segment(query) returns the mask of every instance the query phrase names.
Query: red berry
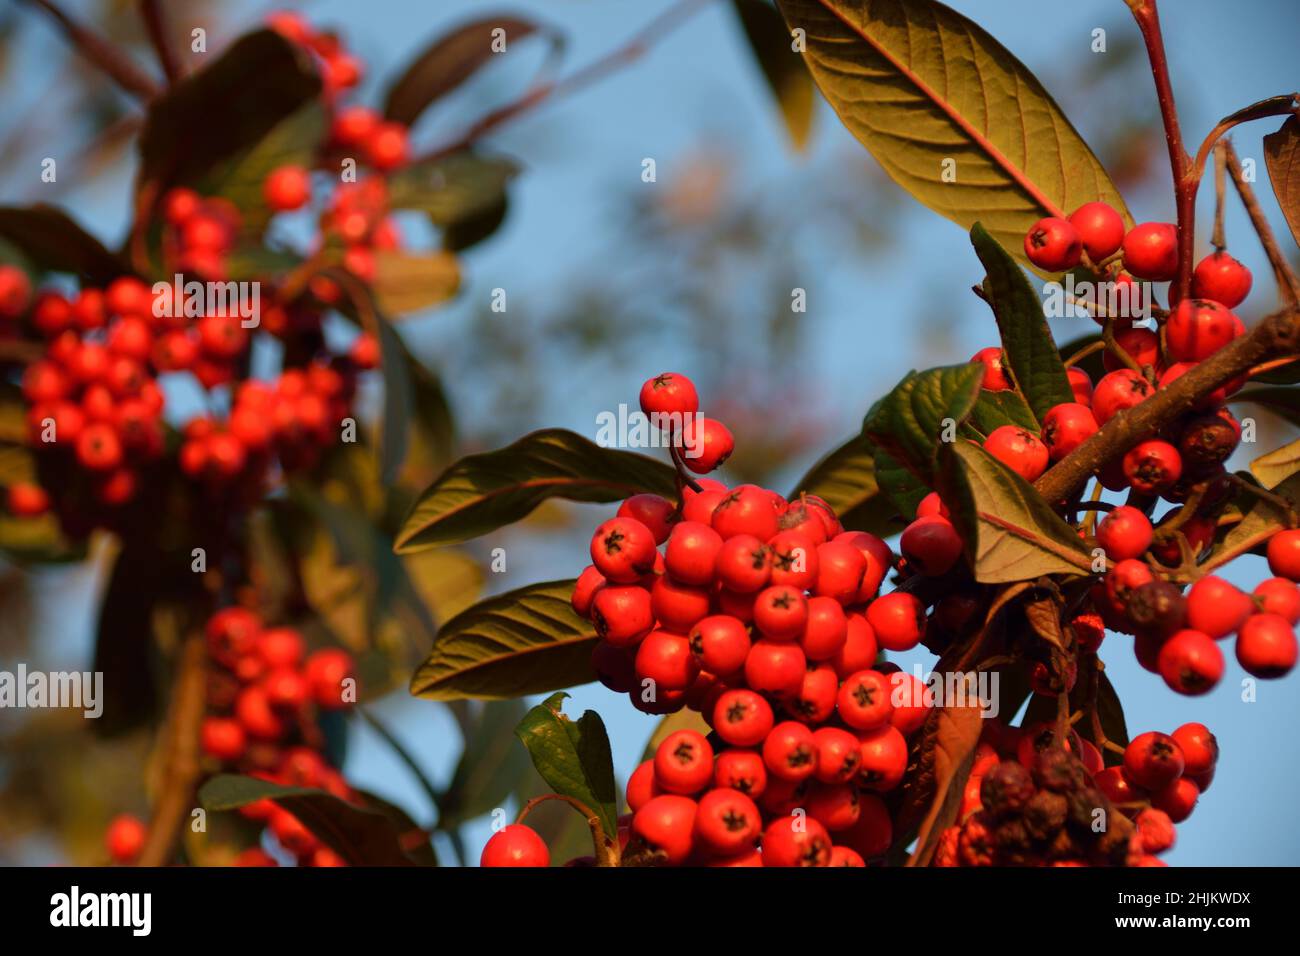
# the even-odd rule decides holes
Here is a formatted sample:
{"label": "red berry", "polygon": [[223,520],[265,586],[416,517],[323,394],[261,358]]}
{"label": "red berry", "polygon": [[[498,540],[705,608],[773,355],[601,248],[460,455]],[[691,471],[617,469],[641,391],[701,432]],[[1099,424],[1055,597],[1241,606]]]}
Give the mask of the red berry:
{"label": "red berry", "polygon": [[710,593],[707,588],[680,584],[667,573],[655,579],[651,592],[651,610],[663,629],[682,635],[687,634],[696,623],[709,614],[711,608]]}
{"label": "red berry", "polygon": [[1149,790],[1161,790],[1182,775],[1185,765],[1183,754],[1175,739],[1167,734],[1152,731],[1141,734],[1129,743],[1123,755],[1123,768],[1129,779],[1136,784]]}
{"label": "red berry", "polygon": [[243,728],[237,720],[219,717],[207,717],[203,722],[200,732],[200,742],[204,752],[216,759],[225,762],[236,762],[244,753],[247,741]]}
{"label": "red berry", "polygon": [[751,747],[759,745],[773,727],[774,717],[771,705],[761,696],[750,689],[735,689],[724,692],[715,703],[712,716],[712,726],[722,740],[734,746]]}
{"label": "red berry", "polygon": [[811,666],[805,671],[798,689],[790,696],[784,699],[784,707],[794,718],[806,724],[817,725],[826,721],[834,712],[839,679],[833,668],[825,664]]}
{"label": "red berry", "polygon": [[746,658],[744,672],[746,685],[755,690],[780,696],[795,695],[801,689],[807,665],[807,660],[799,644],[794,642],[760,639],[753,644]]}
{"label": "red berry", "polygon": [[751,646],[748,630],[740,619],[727,615],[712,615],[701,620],[692,629],[689,635],[691,650],[703,669],[714,674],[726,676],[739,672],[743,667]]}
{"label": "red berry", "polygon": [[1000,347],[995,346],[982,349],[970,358],[972,363],[979,362],[983,364],[985,368],[981,387],[985,390],[994,391],[1010,390],[1012,385],[1006,373],[1003,354]]}
{"label": "red berry", "polygon": [[695,818],[694,830],[697,840],[714,852],[727,855],[737,854],[753,846],[761,832],[762,824],[759,810],[750,797],[736,789],[714,789],[703,795],[699,802]]}
{"label": "red berry", "polygon": [[31,283],[25,271],[9,264],[0,264],[0,320],[11,320],[17,318],[26,310],[31,298]]}
{"label": "red berry", "polygon": [[1133,488],[1144,493],[1160,493],[1172,486],[1182,476],[1182,459],[1176,447],[1162,440],[1148,440],[1138,444],[1123,457],[1124,474]]}
{"label": "red berry", "polygon": [[[853,786],[843,784],[839,785],[819,785],[813,787],[807,801],[807,811],[812,818],[821,823],[830,831],[835,832],[842,831],[851,827],[856,823],[860,809],[860,800],[858,791]],[[854,854],[860,862],[861,858]]]}
{"label": "red berry", "polygon": [[900,652],[912,649],[919,643],[925,628],[925,607],[914,595],[900,591],[894,591],[877,599],[868,606],[866,614],[877,643],[883,649]]}
{"label": "red berry", "polygon": [[708,786],[713,777],[713,750],[703,735],[694,730],[683,729],[669,735],[659,744],[654,758],[655,782],[667,792],[689,795],[700,792]]}
{"label": "red berry", "polygon": [[811,590],[815,587],[820,571],[819,549],[822,544],[815,543],[803,529],[780,532],[770,539],[767,546],[771,565],[770,579],[772,584],[792,587],[798,590]]}
{"label": "red berry", "polygon": [[1184,299],[1172,310],[1165,324],[1166,344],[1170,357],[1176,361],[1198,362],[1207,358],[1245,331],[1241,321],[1231,310],[1215,301],[1203,299]]}
{"label": "red berry", "polygon": [[138,858],[145,845],[148,833],[144,823],[132,815],[123,814],[114,818],[108,826],[105,837],[106,848],[113,862],[120,864],[132,864]]}
{"label": "red berry", "polygon": [[795,721],[785,721],[775,726],[765,739],[762,749],[764,764],[772,776],[786,781],[800,781],[812,776],[816,768],[817,754],[812,732],[805,724]]}
{"label": "red berry", "polygon": [[1214,639],[1221,639],[1238,630],[1255,609],[1254,603],[1249,596],[1218,576],[1208,575],[1197,580],[1187,594],[1187,619],[1190,627],[1204,633]]}
{"label": "red berry", "polygon": [[813,733],[813,740],[817,753],[817,759],[814,774],[818,780],[824,783],[843,783],[851,781],[856,777],[861,762],[860,742],[852,733],[837,727],[821,727]]}
{"label": "red berry", "polygon": [[665,794],[654,798],[634,813],[631,831],[649,847],[663,854],[667,865],[679,866],[686,862],[694,845],[694,831],[697,808],[696,802],[687,797],[671,794]]}
{"label": "red berry", "polygon": [[79,435],[76,445],[76,452],[78,460],[83,466],[93,471],[105,472],[117,468],[123,460],[123,449],[119,438],[113,426],[100,422],[96,422],[86,426]]}
{"label": "red berry", "polygon": [[829,866],[832,848],[830,836],[822,824],[801,814],[797,816],[782,816],[772,822],[762,834],[762,860],[764,867],[820,867]]}
{"label": "red berry", "polygon": [[945,574],[956,564],[962,553],[963,547],[961,539],[952,525],[946,518],[937,515],[915,519],[904,531],[900,539],[900,550],[910,566],[925,576],[939,576]]}
{"label": "red berry", "polygon": [[1137,802],[1143,798],[1142,792],[1125,776],[1121,767],[1115,766],[1105,769],[1094,775],[1094,782],[1097,787],[1112,803],[1121,804]]}
{"label": "red berry", "polygon": [[1175,841],[1175,829],[1169,816],[1159,809],[1147,808],[1140,812],[1135,821],[1138,833],[1138,840],[1144,852],[1148,854],[1160,853],[1172,847]]}
{"label": "red berry", "polygon": [[1105,589],[1108,597],[1120,608],[1126,607],[1133,592],[1144,585],[1154,580],[1153,572],[1147,564],[1135,559],[1126,559],[1116,563],[1104,578]]}
{"label": "red berry", "polygon": [[848,542],[862,554],[866,565],[861,584],[855,603],[865,603],[875,598],[884,579],[894,562],[894,556],[888,545],[880,538],[870,533],[854,531],[836,535],[835,540]]}
{"label": "red berry", "polygon": [[1015,425],[1003,425],[993,430],[984,441],[984,449],[1027,481],[1033,482],[1046,471],[1049,461],[1049,450],[1035,434]]}
{"label": "red berry", "polygon": [[1267,556],[1269,567],[1273,574],[1295,581],[1300,581],[1300,529],[1279,531],[1270,538],[1267,547]]}
{"label": "red berry", "polygon": [[380,122],[371,134],[366,145],[367,155],[371,164],[378,170],[389,171],[404,165],[407,161],[409,148],[407,129],[402,124],[395,122]]}
{"label": "red berry", "polygon": [[50,498],[47,492],[39,485],[29,482],[17,482],[9,487],[7,495],[7,508],[12,515],[22,518],[33,518],[44,514],[50,509]]}
{"label": "red berry", "polygon": [[[1155,332],[1140,326],[1118,331],[1115,337],[1117,345],[1142,368],[1158,366],[1159,361],[1159,338]],[[1127,367],[1114,352],[1107,350],[1103,356],[1103,364],[1108,372]]]}
{"label": "red berry", "polygon": [[1164,789],[1151,793],[1151,801],[1154,808],[1165,813],[1173,823],[1182,822],[1190,816],[1200,796],[1200,790],[1192,780],[1182,776]]}
{"label": "red berry", "polygon": [[287,165],[272,170],[263,182],[263,196],[268,206],[274,211],[286,211],[298,209],[307,203],[310,198],[311,186],[309,174],[303,166]]}
{"label": "red berry", "polygon": [[636,654],[636,673],[640,680],[653,680],[656,693],[667,691],[683,691],[690,687],[699,672],[699,667],[691,653],[688,638],[660,630],[653,630],[641,641]]}
{"label": "red berry", "polygon": [[808,614],[807,599],[801,591],[787,585],[778,585],[767,588],[758,594],[754,604],[754,624],[764,636],[778,641],[792,641],[799,637],[806,626]]}
{"label": "red berry", "polygon": [[665,566],[669,574],[681,583],[699,586],[710,585],[714,579],[716,563],[724,540],[712,527],[692,521],[685,521],[676,525],[668,538],[665,553]]}
{"label": "red berry", "polygon": [[304,664],[304,675],[307,679],[317,706],[327,710],[339,710],[349,705],[350,701],[345,699],[344,682],[353,676],[353,663],[351,655],[342,649],[326,648],[310,654]]}
{"label": "red berry", "polygon": [[1300,621],[1300,590],[1292,581],[1279,577],[1263,580],[1257,585],[1252,594],[1261,611],[1281,615],[1293,625]]}
{"label": "red berry", "polygon": [[1135,277],[1155,281],[1167,281],[1174,278],[1178,265],[1178,239],[1176,226],[1168,223],[1146,222],[1136,226],[1126,234],[1122,243],[1125,269]]}
{"label": "red berry", "polygon": [[715,762],[714,785],[719,788],[727,788],[739,791],[754,799],[763,793],[767,783],[767,769],[759,752],[751,750],[728,749],[719,754]]}
{"label": "red berry", "polygon": [[1078,233],[1084,249],[1094,264],[1100,263],[1118,250],[1123,242],[1125,231],[1124,221],[1118,212],[1106,202],[1095,201],[1084,204],[1069,216],[1069,221]]}
{"label": "red berry", "polygon": [[523,824],[510,824],[495,833],[484,846],[480,860],[480,867],[547,867],[551,864],[549,850],[544,840],[531,828]]}
{"label": "red berry", "polygon": [[730,456],[734,449],[734,438],[725,425],[714,419],[705,417],[700,419],[690,418],[684,425],[681,443],[684,449],[683,461],[687,468],[697,474],[706,474],[719,468]]}
{"label": "red berry", "polygon": [[1074,395],[1075,402],[1090,407],[1093,390],[1092,381],[1087,372],[1076,366],[1072,366],[1067,369],[1067,377]]}
{"label": "red berry", "polygon": [[695,386],[690,379],[679,373],[666,372],[647,380],[642,386],[640,392],[640,405],[642,412],[648,416],[668,416],[663,423],[666,429],[670,422],[673,427],[681,427],[683,420],[699,412],[699,401]]}
{"label": "red berry", "polygon": [[1083,247],[1079,233],[1069,221],[1055,217],[1045,217],[1033,225],[1027,233],[1024,242],[1025,254],[1034,265],[1048,272],[1061,272],[1074,268],[1080,261]]}
{"label": "red berry", "polygon": [[636,585],[607,585],[597,590],[591,603],[591,618],[598,636],[615,647],[629,647],[638,643],[653,627],[655,622],[650,591]]}
{"label": "red berry", "polygon": [[626,791],[627,804],[634,813],[656,796],[665,792],[655,779],[654,766],[654,759],[641,762],[628,779]]}
{"label": "red berry", "polygon": [[645,493],[632,496],[624,501],[617,512],[617,516],[632,518],[641,522],[652,532],[656,545],[663,544],[668,538],[675,520],[675,506],[659,495]]}
{"label": "red berry", "polygon": [[889,723],[893,708],[891,700],[892,686],[888,678],[876,670],[864,670],[849,676],[841,685],[837,698],[836,708],[841,720],[850,727],[862,731],[875,729]]}
{"label": "red berry", "polygon": [[848,613],[846,638],[844,644],[830,661],[837,674],[842,679],[860,670],[867,669],[874,664],[879,650],[874,630],[862,613]]}
{"label": "red berry", "polygon": [[1222,653],[1209,635],[1197,630],[1183,629],[1171,636],[1161,647],[1157,661],[1158,670],[1168,686],[1179,693],[1195,696],[1208,692],[1217,684],[1223,674],[1224,662]]}
{"label": "red berry", "polygon": [[902,782],[908,761],[908,744],[900,731],[891,725],[860,733],[860,767],[857,779],[858,786],[881,792],[892,790]]}
{"label": "red berry", "polygon": [[1132,370],[1125,368],[1107,374],[1097,384],[1093,392],[1091,406],[1094,417],[1099,426],[1103,425],[1119,412],[1136,406],[1152,394],[1152,387],[1146,379]]}
{"label": "red berry", "polygon": [[1196,777],[1213,771],[1219,757],[1219,746],[1213,733],[1203,724],[1192,722],[1180,726],[1171,735],[1179,745],[1184,755],[1185,760],[1184,773],[1189,776]]}
{"label": "red berry", "polygon": [[1243,264],[1225,252],[1220,251],[1207,256],[1198,263],[1193,273],[1191,290],[1193,297],[1215,301],[1230,309],[1236,308],[1249,294],[1252,284],[1252,274]]}
{"label": "red berry", "polygon": [[831,597],[843,605],[855,603],[860,592],[867,567],[866,560],[860,551],[848,541],[836,539],[817,546],[817,574],[813,589],[818,596]]}
{"label": "red berry", "polygon": [[1050,459],[1055,462],[1068,455],[1099,429],[1091,409],[1087,405],[1076,403],[1064,403],[1051,408],[1043,418],[1042,441],[1047,448]]}
{"label": "red berry", "polygon": [[631,584],[654,569],[655,559],[657,553],[654,536],[646,526],[635,519],[615,517],[601,524],[593,536],[590,549],[593,564],[609,581],[624,584]]}
{"label": "red berry", "polygon": [[1283,676],[1295,666],[1297,658],[1297,640],[1291,623],[1279,615],[1268,613],[1263,613],[1250,616],[1241,627],[1236,642],[1236,655],[1239,662],[1246,671],[1254,676],[1265,679],[1271,679]]}
{"label": "red berry", "polygon": [[847,638],[848,628],[847,617],[840,603],[831,597],[815,596],[808,599],[807,621],[799,642],[808,659],[814,661],[829,660],[839,653]]}
{"label": "red berry", "polygon": [[1137,558],[1147,550],[1152,540],[1153,530],[1149,520],[1143,512],[1131,506],[1123,505],[1114,509],[1104,517],[1098,526],[1096,534],[1098,544],[1106,553],[1108,559],[1115,562]]}
{"label": "red berry", "polygon": [[742,534],[731,537],[722,543],[715,560],[715,574],[722,586],[730,591],[741,594],[751,594],[763,588],[769,582],[772,566],[772,551],[754,536]]}

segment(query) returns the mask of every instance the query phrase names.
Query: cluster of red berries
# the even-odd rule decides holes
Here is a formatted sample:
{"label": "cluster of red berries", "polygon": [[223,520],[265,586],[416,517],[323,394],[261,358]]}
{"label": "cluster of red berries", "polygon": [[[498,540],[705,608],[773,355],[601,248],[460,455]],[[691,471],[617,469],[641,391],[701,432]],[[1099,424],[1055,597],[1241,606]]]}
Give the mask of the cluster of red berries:
{"label": "cluster of red berries", "polygon": [[[200,728],[199,744],[210,769],[244,773],[282,785],[322,789],[348,802],[358,799],[339,771],[330,766],[321,752],[321,735],[316,719],[319,712],[346,709],[356,698],[347,690],[354,671],[351,655],[339,648],[327,648],[308,653],[305,640],[297,630],[287,627],[265,627],[258,614],[237,605],[219,610],[208,620],[205,631],[209,660],[215,665],[208,674],[207,713]],[[344,862],[301,824],[293,814],[265,798],[239,809],[246,818],[263,823],[282,849],[294,855],[302,866],[340,866]],[[115,863],[133,863],[144,845],[145,827],[138,819],[126,814],[112,821],[105,842]],[[244,851],[235,862],[242,866],[277,866],[275,859],[259,847]]]}

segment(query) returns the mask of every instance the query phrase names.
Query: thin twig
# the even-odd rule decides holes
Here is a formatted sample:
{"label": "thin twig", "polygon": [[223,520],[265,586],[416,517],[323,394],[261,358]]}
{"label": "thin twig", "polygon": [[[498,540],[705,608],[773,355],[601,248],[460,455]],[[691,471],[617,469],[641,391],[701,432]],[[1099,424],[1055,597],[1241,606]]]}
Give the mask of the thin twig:
{"label": "thin twig", "polygon": [[156,53],[169,85],[173,84],[184,75],[182,68],[169,41],[162,6],[159,0],[140,0],[140,9],[150,41]]}
{"label": "thin twig", "polygon": [[1227,247],[1224,230],[1224,216],[1226,192],[1226,141],[1221,140],[1215,144],[1215,195],[1216,199],[1214,224],[1211,241],[1217,252],[1221,252]]}
{"label": "thin twig", "polygon": [[98,67],[126,91],[147,100],[156,97],[160,91],[158,85],[135,65],[121,48],[76,22],[52,0],[24,0],[41,8],[55,21],[71,44],[87,59]]}
{"label": "thin twig", "polygon": [[1244,179],[1236,152],[1230,140],[1225,140],[1225,155],[1228,172],[1274,271],[1282,297],[1287,304],[1294,305],[1300,300],[1300,280],[1281,251],[1270,226],[1260,207],[1250,184]]}
{"label": "thin twig", "polygon": [[619,866],[621,853],[617,834],[611,835],[606,834],[599,817],[590,807],[573,797],[556,793],[549,793],[530,799],[521,809],[516,818],[516,823],[523,823],[527,816],[539,805],[550,800],[559,800],[572,806],[586,817],[591,833],[598,866]]}

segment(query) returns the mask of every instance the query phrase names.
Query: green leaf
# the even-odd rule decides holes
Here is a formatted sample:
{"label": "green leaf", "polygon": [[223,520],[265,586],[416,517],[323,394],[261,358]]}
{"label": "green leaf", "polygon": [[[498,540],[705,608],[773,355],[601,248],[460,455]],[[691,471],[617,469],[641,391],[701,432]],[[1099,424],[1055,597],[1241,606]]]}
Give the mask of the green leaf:
{"label": "green leaf", "polygon": [[1300,426],[1300,389],[1278,385],[1246,388],[1230,397],[1229,403],[1253,403],[1263,406],[1294,425]]}
{"label": "green leaf", "polygon": [[876,448],[873,458],[874,469],[876,478],[882,491],[892,503],[897,514],[904,520],[909,520],[914,516],[921,501],[929,492],[931,488],[917,480],[916,476],[895,458],[882,448]]}
{"label": "green leaf", "polygon": [[581,502],[613,502],[644,491],[672,497],[675,493],[675,472],[671,467],[643,455],[602,447],[574,433],[556,428],[533,432],[504,449],[465,457],[448,468],[422,495],[407,518],[396,540],[396,550],[406,552],[468,540],[524,518],[546,499],[558,497]]}
{"label": "green leaf", "polygon": [[140,158],[138,185],[157,200],[173,185],[197,185],[208,175],[266,138],[279,124],[318,98],[321,86],[310,52],[267,28],[240,37],[208,65],[182,79],[149,104],[139,142]]}
{"label": "green leaf", "polygon": [[379,309],[387,316],[399,317],[427,309],[450,300],[459,289],[460,270],[457,258],[449,252],[441,251],[415,253],[387,250],[374,252],[375,274],[371,284]]}
{"label": "green leaf", "polygon": [[411,375],[412,358],[399,334],[383,316],[376,312],[375,317],[376,331],[381,351],[381,368],[384,384],[383,414],[380,433],[379,456],[381,482],[387,485],[394,481],[405,459],[410,439],[410,425],[414,400],[414,393]]}
{"label": "green leaf", "polygon": [[547,692],[595,680],[589,657],[598,639],[593,625],[576,615],[570,603],[574,580],[565,580],[532,585],[485,600],[452,618],[440,629],[429,655],[411,677],[410,692],[415,696],[438,700],[456,700],[466,698],[500,699]]}
{"label": "green leaf", "polygon": [[248,776],[221,773],[204,783],[198,794],[199,803],[210,812],[233,810],[262,799],[270,799],[295,816],[301,824],[353,866],[412,866],[413,862],[402,849],[402,834],[387,813],[355,806],[319,789],[284,786]]}
{"label": "green leaf", "polygon": [[1033,222],[1046,215],[1066,215],[1085,202],[1104,199],[1132,224],[1122,197],[1100,163],[1035,76],[993,37],[967,18],[932,0],[777,0],[789,27],[807,31],[806,63],[819,87],[850,132],[877,158],[891,178],[927,206],[967,229],[982,220],[996,240],[1023,261],[1022,238]]}
{"label": "green leaf", "polygon": [[952,510],[956,525],[962,537],[978,582],[993,583],[1024,581],[1051,574],[1090,574],[1092,561],[1079,536],[1048,506],[1031,485],[977,445],[961,441],[946,446],[940,474],[940,493]]}
{"label": "green leaf", "polygon": [[733,0],[732,6],[740,21],[750,48],[779,107],[790,139],[797,149],[803,149],[807,141],[813,115],[813,83],[807,68],[798,54],[794,52],[792,38],[780,15],[772,5],[764,0]]}
{"label": "green leaf", "polygon": [[1296,243],[1300,246],[1300,121],[1292,114],[1277,131],[1263,137],[1264,158],[1274,193]]}
{"label": "green leaf", "polygon": [[487,156],[468,151],[461,151],[441,159],[412,165],[392,175],[388,181],[389,205],[395,209],[414,209],[426,213],[435,226],[446,229],[493,211],[505,200],[507,183],[519,172],[516,164],[503,158]]}
{"label": "green leaf", "polygon": [[899,529],[893,525],[897,512],[893,503],[882,491],[877,483],[873,456],[876,449],[860,435],[849,440],[814,465],[795,487],[791,499],[803,493],[820,496],[835,510],[846,530],[860,530],[887,537]]}
{"label": "green leaf", "polygon": [[[1278,531],[1289,527],[1286,512],[1272,502],[1244,492],[1242,501],[1252,502],[1241,521],[1231,527],[1215,547],[1211,556],[1202,563],[1201,568],[1207,572],[1230,562],[1242,554],[1250,552],[1264,544]],[[1300,474],[1293,474],[1271,489],[1272,493],[1290,502],[1294,509],[1300,502]]]}
{"label": "green leaf", "polygon": [[464,747],[452,778],[439,803],[439,828],[447,829],[487,813],[504,804],[507,798],[532,778],[531,766],[526,752],[520,749],[512,732],[525,715],[525,705],[519,700],[487,701],[476,708],[465,729]]}
{"label": "green leaf", "polygon": [[[458,87],[497,55],[494,45],[496,30],[504,31],[507,47],[543,30],[537,23],[510,16],[494,16],[471,21],[436,39],[418,54],[389,89],[385,97],[384,118],[411,126],[431,104]],[[563,37],[547,30],[554,56],[563,45]]]}
{"label": "green leaf", "polygon": [[1074,401],[1066,371],[1047,323],[1040,300],[1017,263],[989,234],[980,223],[971,228],[971,240],[987,274],[987,287],[1001,336],[1004,356],[1018,389],[1040,420],[1053,406]]}
{"label": "green leaf", "polygon": [[888,394],[873,405],[866,415],[863,427],[865,437],[891,454],[910,471],[926,482],[932,478],[935,457],[949,423],[960,424],[969,416],[977,400],[983,375],[983,364],[966,363],[961,365],[932,369],[920,373],[911,372]]}
{"label": "green leaf", "polygon": [[609,740],[602,720],[595,711],[587,711],[575,722],[562,713],[563,700],[569,695],[560,691],[530,710],[515,729],[516,736],[523,742],[538,772],[556,793],[577,799],[598,815],[608,839],[617,839],[616,789]]}
{"label": "green leaf", "polygon": [[124,261],[106,249],[100,241],[87,232],[61,209],[44,203],[26,207],[0,207],[0,237],[20,251],[31,266],[41,270],[74,274],[96,285],[104,285],[113,279],[130,271]]}
{"label": "green leaf", "polygon": [[1009,425],[1035,432],[1039,432],[1039,424],[1034,414],[1019,392],[1013,390],[995,391],[982,390],[971,415],[971,422],[984,438],[998,427]]}
{"label": "green leaf", "polygon": [[1267,489],[1275,487],[1283,481],[1300,471],[1300,438],[1284,446],[1253,460],[1249,467],[1262,486]]}
{"label": "green leaf", "polygon": [[915,849],[907,866],[927,866],[938,847],[940,837],[945,829],[955,823],[983,727],[982,711],[977,706],[934,708],[923,726],[919,757],[914,771],[904,785],[905,799],[930,807],[918,827]]}

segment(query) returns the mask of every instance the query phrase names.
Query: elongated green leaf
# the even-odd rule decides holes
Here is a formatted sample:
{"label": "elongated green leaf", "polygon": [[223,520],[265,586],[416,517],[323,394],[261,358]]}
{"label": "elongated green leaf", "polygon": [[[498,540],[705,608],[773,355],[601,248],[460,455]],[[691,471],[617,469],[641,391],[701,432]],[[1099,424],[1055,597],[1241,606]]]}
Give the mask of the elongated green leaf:
{"label": "elongated green leaf", "polygon": [[574,580],[565,580],[533,585],[485,600],[454,617],[440,629],[428,658],[418,667],[411,680],[410,691],[413,695],[436,700],[456,700],[466,698],[500,699],[547,692],[589,682],[595,678],[589,658],[597,639],[594,626],[573,612],[570,603]]}
{"label": "elongated green leaf", "polygon": [[1254,459],[1250,464],[1250,469],[1263,487],[1271,488],[1300,471],[1300,440],[1296,440],[1272,452]]}
{"label": "elongated green leaf", "polygon": [[1300,121],[1292,114],[1277,131],[1263,138],[1265,162],[1276,198],[1290,228],[1294,240],[1300,246]]}
{"label": "elongated green leaf", "polygon": [[943,831],[955,822],[960,808],[964,789],[970,774],[983,725],[981,710],[977,707],[951,707],[935,708],[928,717],[922,732],[921,753],[907,788],[909,801],[928,801],[928,809],[920,823],[916,837],[916,847],[907,866],[927,866],[936,851]]}
{"label": "elongated green leaf", "polygon": [[507,184],[518,172],[517,165],[506,159],[462,151],[435,161],[413,164],[389,178],[389,205],[396,209],[414,209],[426,213],[434,225],[446,229],[491,212],[505,201]]}
{"label": "elongated green leaf", "polygon": [[1031,580],[1046,574],[1089,574],[1092,562],[1078,535],[1058,517],[1028,483],[978,446],[964,441],[946,446],[939,475],[941,494],[952,510],[978,582],[999,583]]}
{"label": "elongated green leaf", "polygon": [[635,453],[601,447],[573,433],[556,428],[534,432],[502,450],[465,457],[451,466],[419,497],[396,540],[396,550],[402,552],[465,541],[524,518],[547,498],[558,497],[581,502],[612,502],[644,491],[669,496],[675,494],[675,472],[670,466]]}
{"label": "elongated green leaf", "polygon": [[873,458],[875,476],[882,491],[893,504],[896,513],[906,521],[915,516],[917,507],[931,488],[922,482],[893,456],[882,448],[876,448]]}
{"label": "elongated green leaf", "polygon": [[928,481],[933,473],[935,455],[948,430],[965,421],[977,401],[984,368],[978,363],[965,364],[909,373],[892,391],[873,405],[864,419],[863,432],[866,438],[892,455],[911,472]]}
{"label": "elongated green leaf", "polygon": [[880,489],[875,476],[874,447],[860,435],[846,442],[813,466],[798,483],[791,495],[792,499],[802,492],[821,497],[835,510],[846,530],[859,530],[885,536],[899,530],[894,521],[898,513],[895,505]]}
{"label": "elongated green leaf", "polygon": [[997,428],[1006,425],[1011,425],[1034,432],[1039,431],[1039,424],[1033,412],[1019,393],[1013,390],[997,391],[982,390],[972,412],[970,421],[978,430],[985,437]]}
{"label": "elongated green leaf", "polygon": [[403,850],[402,834],[387,813],[350,804],[322,790],[284,786],[248,776],[221,774],[210,779],[200,788],[198,796],[200,804],[210,812],[231,810],[264,799],[270,799],[294,815],[300,823],[352,865],[371,866],[413,866],[413,862]]}
{"label": "elongated green leaf", "polygon": [[[1249,503],[1242,520],[1230,528],[1215,547],[1211,555],[1201,566],[1206,571],[1213,570],[1262,545],[1274,534],[1288,526],[1287,517],[1284,510],[1268,500],[1251,495],[1243,496],[1242,500]],[[1293,474],[1271,489],[1272,493],[1291,502],[1293,508],[1300,506],[1300,474]]]}
{"label": "elongated green leaf", "polygon": [[12,244],[33,267],[43,270],[75,274],[100,286],[129,271],[125,263],[59,208],[44,203],[26,207],[0,207],[0,239]]}
{"label": "elongated green leaf", "polygon": [[993,239],[979,222],[971,228],[971,240],[987,274],[987,285],[1002,340],[1003,352],[1018,389],[1040,420],[1055,405],[1074,401],[1065,369],[1045,318],[1041,302],[1015,260]]}
{"label": "elongated green leaf", "polygon": [[595,711],[587,711],[575,722],[562,713],[562,703],[568,695],[560,691],[530,710],[515,729],[515,734],[524,744],[538,772],[555,792],[579,800],[599,816],[607,838],[617,839],[616,791],[609,740],[602,720]]}
{"label": "elongated green leaf", "polygon": [[488,701],[477,707],[465,731],[465,745],[455,771],[439,805],[439,827],[446,829],[489,812],[500,805],[532,776],[528,755],[518,747],[513,731],[526,713],[525,705],[519,700]]}
{"label": "elongated green leaf", "polygon": [[996,240],[1023,261],[1022,243],[1025,232],[1040,216],[1068,214],[1086,201],[1105,200],[1131,222],[1121,196],[1100,163],[1035,76],[993,37],[967,18],[932,0],[777,0],[789,27],[804,29],[807,41],[806,61],[820,89],[852,134],[875,155],[889,175],[923,204],[966,228],[981,220]]}
{"label": "elongated green leaf", "polygon": [[739,18],[747,40],[781,112],[788,133],[795,148],[802,149],[806,144],[813,114],[813,84],[807,68],[798,54],[794,52],[792,38],[780,15],[772,5],[764,0],[733,0],[732,6]]}
{"label": "elongated green leaf", "polygon": [[1263,406],[1292,424],[1300,426],[1300,389],[1281,385],[1272,385],[1244,389],[1229,398],[1230,403],[1253,403]]}
{"label": "elongated green leaf", "polygon": [[391,484],[395,479],[405,459],[410,439],[410,424],[413,411],[414,393],[411,375],[412,358],[400,336],[384,316],[376,311],[374,332],[377,336],[381,351],[381,366],[384,383],[383,415],[380,429],[379,458],[381,482]]}
{"label": "elongated green leaf", "polygon": [[447,252],[409,253],[382,249],[374,254],[375,273],[371,284],[378,306],[385,315],[396,318],[433,307],[451,299],[459,291],[460,271],[457,257]]}
{"label": "elongated green leaf", "polygon": [[[384,109],[385,118],[411,126],[430,105],[465,82],[502,50],[496,38],[504,39],[508,52],[510,45],[536,33],[540,28],[537,23],[510,16],[492,16],[468,22],[433,41],[417,55],[387,92]],[[553,47],[558,47],[562,41],[558,35],[551,33]]]}

